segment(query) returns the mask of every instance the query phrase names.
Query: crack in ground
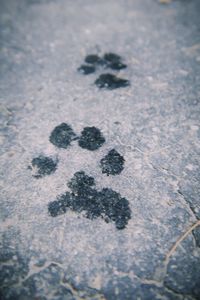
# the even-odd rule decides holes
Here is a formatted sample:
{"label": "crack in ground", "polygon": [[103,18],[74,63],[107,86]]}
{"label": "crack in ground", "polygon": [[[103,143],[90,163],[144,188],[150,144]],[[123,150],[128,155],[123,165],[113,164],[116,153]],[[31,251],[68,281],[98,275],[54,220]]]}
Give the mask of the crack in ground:
{"label": "crack in ground", "polygon": [[172,288],[167,286],[168,285],[164,285],[164,288],[171,293],[177,297],[182,297],[179,299],[185,299],[186,296],[189,297],[191,298],[187,300],[197,300],[197,298],[194,298],[192,295],[188,294],[182,294],[176,291]]}
{"label": "crack in ground", "polygon": [[[77,300],[87,299],[90,300],[106,300],[102,293],[98,290],[94,288],[88,287],[88,288],[93,294],[92,295],[88,295],[88,291],[82,289],[76,288],[73,284],[69,282],[69,280],[64,279],[64,275],[65,274],[61,275],[61,281],[60,286],[67,288],[70,292],[75,298]],[[65,272],[65,270],[62,264],[58,263],[59,262],[49,261],[51,262],[46,262],[43,266],[39,267],[34,265],[35,270],[29,271],[29,272],[24,278],[20,278],[18,282],[10,286],[10,287],[15,288],[19,288],[29,279],[33,276],[38,274],[47,269],[50,267],[56,266],[64,272]],[[8,285],[3,285],[2,288],[7,286]],[[84,294],[82,295],[79,294]]]}

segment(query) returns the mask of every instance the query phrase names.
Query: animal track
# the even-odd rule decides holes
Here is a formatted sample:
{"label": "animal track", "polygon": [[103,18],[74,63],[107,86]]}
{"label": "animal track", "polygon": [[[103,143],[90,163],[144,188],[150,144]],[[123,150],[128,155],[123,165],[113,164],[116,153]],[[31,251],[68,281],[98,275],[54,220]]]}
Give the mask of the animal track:
{"label": "animal track", "polygon": [[[66,213],[69,209],[75,212],[79,213],[83,212],[85,217],[93,220],[100,217],[107,222],[115,222],[116,229],[124,229],[131,217],[131,212],[128,200],[124,198],[118,193],[109,188],[104,188],[99,191],[95,188],[95,181],[93,177],[89,176],[83,171],[80,171],[75,173],[72,179],[66,184],[71,191],[58,196],[56,200],[48,204],[48,211],[50,216],[55,217]],[[54,128],[50,135],[49,140],[55,147],[67,149],[70,146],[72,141],[78,140],[79,146],[90,151],[94,151],[101,147],[105,142],[105,138],[99,129],[93,126],[91,127],[85,127],[82,131],[80,136],[76,135],[70,125],[63,123]],[[121,173],[124,167],[124,157],[114,149],[111,149],[108,153],[100,162],[100,166],[103,174],[112,175],[116,175]],[[51,158],[40,155],[32,160],[31,164],[28,168],[32,170],[37,169],[33,176],[38,179],[56,172],[58,160],[54,160]]]}
{"label": "animal track", "polygon": [[[78,71],[85,75],[87,75],[93,73],[98,69],[110,69],[116,71],[118,71],[127,67],[127,65],[123,63],[122,58],[118,55],[114,53],[105,53],[103,57],[101,57],[95,54],[91,54],[86,56],[85,59],[85,63],[87,64],[82,64],[78,69]],[[130,81],[129,80],[118,77],[116,75],[108,73],[103,73],[95,80],[95,84],[100,88],[105,88],[110,90],[123,87],[126,87],[130,85]]]}

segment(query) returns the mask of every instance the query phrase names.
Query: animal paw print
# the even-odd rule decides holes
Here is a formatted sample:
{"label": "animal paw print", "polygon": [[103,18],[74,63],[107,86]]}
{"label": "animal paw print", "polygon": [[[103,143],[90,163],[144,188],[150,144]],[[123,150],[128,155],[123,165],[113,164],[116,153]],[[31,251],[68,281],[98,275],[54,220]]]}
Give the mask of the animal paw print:
{"label": "animal paw print", "polygon": [[[77,213],[84,212],[84,216],[92,220],[100,217],[108,223],[110,222],[114,222],[117,229],[124,229],[131,217],[131,212],[128,200],[124,198],[118,193],[109,188],[104,188],[100,191],[96,189],[94,177],[88,176],[84,171],[80,171],[75,173],[72,179],[67,184],[67,185],[71,192],[68,191],[63,194],[58,196],[56,200],[48,204],[48,212],[51,217],[56,217],[67,212],[69,209]],[[105,138],[99,129],[95,127],[85,127],[78,138],[69,124],[63,123],[54,128],[50,136],[49,141],[58,148],[62,148],[67,149],[70,145],[72,141],[77,140],[80,147],[91,151],[95,151],[101,147],[105,142]],[[101,159],[100,164],[101,170],[103,174],[112,175],[116,175],[121,173],[124,167],[124,157],[114,149],[111,149],[105,157]],[[43,156],[40,156],[33,159],[30,168],[33,172],[33,176],[37,179],[41,178],[44,176],[54,173],[57,168],[58,160]]]}
{"label": "animal paw print", "polygon": [[[85,63],[78,68],[78,71],[85,75],[88,75],[95,72],[98,69],[110,69],[114,71],[118,71],[127,67],[127,65],[123,63],[122,58],[118,55],[114,53],[105,53],[103,57],[99,57],[98,55],[94,54],[87,55],[85,58]],[[116,75],[109,73],[103,73],[95,80],[95,84],[100,88],[105,88],[111,90],[118,88],[130,86],[130,82],[129,80],[118,77]]]}

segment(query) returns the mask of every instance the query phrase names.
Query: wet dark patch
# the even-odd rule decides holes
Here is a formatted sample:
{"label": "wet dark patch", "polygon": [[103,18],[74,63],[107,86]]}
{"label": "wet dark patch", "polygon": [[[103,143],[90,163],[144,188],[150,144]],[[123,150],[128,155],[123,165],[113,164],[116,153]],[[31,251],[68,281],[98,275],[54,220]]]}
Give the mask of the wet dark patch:
{"label": "wet dark patch", "polygon": [[102,171],[102,173],[106,173],[108,175],[116,175],[121,173],[124,167],[124,161],[125,161],[122,155],[121,155],[114,149],[113,149],[108,152],[108,154],[102,159],[101,159],[100,163]]}
{"label": "wet dark patch", "polygon": [[119,70],[123,69],[127,67],[127,65],[122,62],[122,60],[121,56],[118,55],[114,53],[106,53],[103,58],[104,61],[106,62],[107,68],[110,68],[114,70]]}
{"label": "wet dark patch", "polygon": [[125,87],[129,86],[130,84],[129,80],[123,79],[116,76],[112,74],[107,73],[105,74],[101,74],[97,80],[96,79],[95,83],[99,88],[103,88],[110,89],[110,90],[118,88]]}
{"label": "wet dark patch", "polygon": [[53,218],[64,213],[69,209],[79,213],[84,212],[86,217],[92,220],[100,217],[104,219],[107,223],[114,222],[117,229],[124,229],[128,223],[131,217],[131,211],[129,207],[129,203],[127,199],[121,197],[121,195],[111,189],[105,188],[100,191],[98,191],[94,188],[95,184],[94,178],[87,175],[82,171],[81,171],[74,174],[74,176],[68,184],[69,187],[72,191],[72,193],[67,192],[62,195],[57,197],[57,200],[49,203],[48,208],[49,213]]}
{"label": "wet dark patch", "polygon": [[104,57],[104,60],[110,63],[122,62],[120,61],[122,60],[121,56],[118,55],[114,53],[109,52],[111,53],[105,53],[103,59]]}
{"label": "wet dark patch", "polygon": [[48,208],[49,214],[53,217],[55,217],[62,214],[66,213],[67,209],[68,205],[69,206],[68,202],[69,203],[72,196],[70,193],[66,193],[64,194],[57,198],[58,199],[54,201],[49,203]]}
{"label": "wet dark patch", "polygon": [[41,156],[32,159],[31,166],[27,167],[35,172],[34,173],[33,177],[38,178],[36,179],[41,178],[46,175],[49,175],[55,172],[57,168],[57,163],[58,163],[57,159],[55,162],[52,158],[46,157],[41,155]]}
{"label": "wet dark patch", "polygon": [[118,121],[115,121],[114,123],[115,125],[119,125],[122,124]]}
{"label": "wet dark patch", "polygon": [[[128,66],[124,63],[123,62],[122,57],[114,53],[110,52],[109,53],[105,53],[102,58],[96,54],[90,54],[85,57],[85,63],[87,63],[87,65],[81,65],[78,69],[80,72],[86,75],[93,73],[97,70],[102,69],[110,69],[116,71],[121,71],[119,70],[124,69]],[[125,79],[119,78],[112,74],[103,74],[99,76],[99,77],[95,82],[96,85],[100,88],[106,88],[110,90],[123,87],[127,87],[131,83],[129,81]]]}
{"label": "wet dark patch", "polygon": [[78,69],[78,71],[85,75],[87,75],[95,72],[95,67],[94,66],[86,65],[81,65]]}
{"label": "wet dark patch", "polygon": [[102,58],[95,54],[87,55],[85,58],[85,62],[94,66],[102,66],[105,68],[110,68],[114,70],[120,70],[127,67],[127,65],[122,62],[122,58],[118,55],[114,53],[106,53]]}
{"label": "wet dark patch", "polygon": [[117,229],[124,229],[128,223],[131,217],[131,211],[129,207],[129,203],[127,199],[126,198],[122,198],[120,194],[108,188],[104,188],[100,193],[99,191],[99,200],[102,206],[102,213],[106,222],[114,221]]}
{"label": "wet dark patch", "polygon": [[51,134],[49,139],[51,143],[58,147],[59,148],[64,148],[66,149],[70,144],[73,140],[77,139],[75,134],[72,129],[68,124],[64,123],[61,124],[55,127]]}
{"label": "wet dark patch", "polygon": [[85,127],[81,133],[81,137],[79,139],[79,146],[85,149],[91,150],[92,151],[96,150],[100,147],[102,146],[102,145],[105,141],[105,139],[102,134],[100,130],[97,128],[93,126],[94,127]]}
{"label": "wet dark patch", "polygon": [[123,69],[127,67],[127,65],[120,62],[115,62],[110,64],[109,63],[108,67],[114,70],[119,70]]}
{"label": "wet dark patch", "polygon": [[85,58],[85,62],[91,64],[99,64],[100,63],[101,65],[102,60],[99,56],[95,54],[90,54],[92,55],[87,55]]}
{"label": "wet dark patch", "polygon": [[67,183],[68,187],[72,190],[74,194],[79,195],[87,195],[90,188],[95,185],[94,178],[87,175],[82,171],[80,172],[75,173],[73,178]]}

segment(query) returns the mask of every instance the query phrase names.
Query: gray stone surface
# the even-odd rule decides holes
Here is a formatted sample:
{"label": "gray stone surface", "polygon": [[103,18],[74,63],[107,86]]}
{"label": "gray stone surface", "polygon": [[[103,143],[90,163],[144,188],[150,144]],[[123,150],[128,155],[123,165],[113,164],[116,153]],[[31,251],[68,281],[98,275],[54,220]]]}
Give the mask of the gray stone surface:
{"label": "gray stone surface", "polygon": [[[100,0],[71,1],[67,0],[0,0],[0,114],[1,130],[0,141],[1,187],[0,214],[1,218],[0,273],[1,299],[36,299],[69,300],[80,299],[135,300],[160,299],[169,300],[173,299],[188,300],[200,299],[200,266],[199,227],[188,233],[185,239],[179,243],[169,257],[170,250],[179,239],[200,217],[199,181],[200,177],[199,150],[200,48],[200,0],[183,1],[177,0],[167,4],[154,0]],[[54,218],[48,215],[48,203],[55,200],[57,196],[69,190],[67,184],[76,172],[81,170],[95,178],[97,189],[111,188],[129,201],[132,215],[125,230],[117,230],[113,222],[107,223],[100,218],[92,220],[72,211]],[[98,89],[94,84],[101,70],[86,76],[77,72],[86,55],[94,53],[101,55],[106,52],[113,52],[121,55],[128,68],[110,72],[130,81],[130,86],[113,90]],[[68,149],[58,149],[48,140],[52,130],[65,121],[79,135],[86,126],[95,126],[101,130],[106,141],[97,151],[91,151],[80,148],[75,140]],[[100,161],[113,148],[125,157],[124,169],[119,175],[107,176],[101,172]],[[32,159],[41,155],[58,161],[56,172],[38,179],[34,178],[29,167]]]}

